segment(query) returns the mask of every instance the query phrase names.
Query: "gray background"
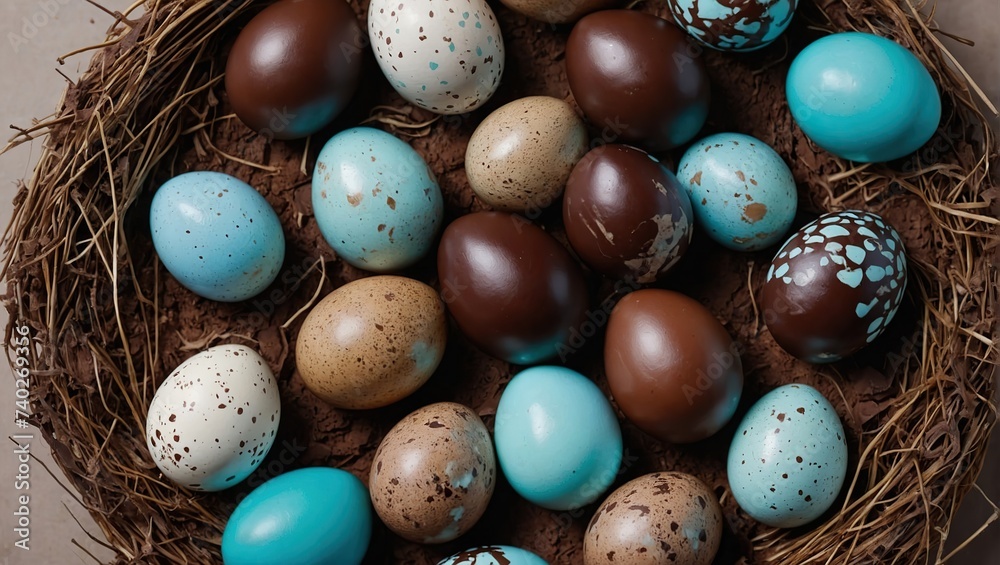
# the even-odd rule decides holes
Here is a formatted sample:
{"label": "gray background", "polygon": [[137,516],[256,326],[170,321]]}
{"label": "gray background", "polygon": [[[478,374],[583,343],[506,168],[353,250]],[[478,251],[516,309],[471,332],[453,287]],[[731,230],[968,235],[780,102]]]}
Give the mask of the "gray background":
{"label": "gray background", "polygon": [[[100,42],[113,18],[83,0],[3,0],[0,7],[0,124],[30,125],[32,118],[45,116],[55,111],[66,83],[55,71],[57,67],[68,76],[76,77],[88,63],[90,54],[71,58],[60,67],[55,58],[79,47]],[[90,561],[84,552],[73,544],[73,539],[95,555],[107,559],[111,553],[89,538],[74,520],[74,516],[91,533],[102,536],[86,512],[37,462],[31,466],[31,549],[29,553],[13,547],[14,512],[17,492],[13,488],[17,465],[12,452],[13,445],[4,439],[0,454],[0,557],[4,564],[69,564]],[[937,18],[942,29],[978,42],[974,49],[943,39],[995,102],[1000,101],[1000,42],[994,28],[1000,16],[1000,0],[938,0]],[[41,145],[36,141],[0,157],[0,223],[5,227],[9,221],[16,180],[30,176]],[[968,551],[961,553],[955,563],[1000,563],[1000,530],[995,524]],[[966,503],[951,537],[960,538],[983,522],[992,508],[974,492]],[[13,425],[13,380],[4,378],[0,387],[0,439],[19,432]],[[1000,449],[992,449],[993,456],[979,483],[996,500],[1000,500]],[[45,445],[36,439],[31,452],[43,462],[52,464]],[[132,3],[126,0],[100,0],[110,10],[124,10]],[[0,374],[9,375],[6,364],[0,362]],[[25,42],[11,40],[13,35],[25,38]],[[4,142],[13,131],[0,137]],[[6,325],[5,311],[0,322]]]}

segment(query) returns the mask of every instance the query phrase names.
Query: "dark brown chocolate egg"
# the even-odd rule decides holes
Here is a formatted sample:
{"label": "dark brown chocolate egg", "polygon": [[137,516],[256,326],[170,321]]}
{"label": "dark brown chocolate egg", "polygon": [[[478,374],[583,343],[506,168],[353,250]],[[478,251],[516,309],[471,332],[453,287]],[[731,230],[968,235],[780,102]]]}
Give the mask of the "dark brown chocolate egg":
{"label": "dark brown chocolate egg", "polygon": [[660,439],[676,443],[696,442],[713,435],[728,422],[736,410],[743,388],[743,372],[738,346],[711,312],[695,300],[677,292],[655,289],[634,291],[622,298],[610,315],[605,345],[605,369],[613,398],[629,420],[645,432]]}
{"label": "dark brown chocolate egg", "polygon": [[690,244],[693,234],[693,218],[691,205],[687,194],[674,175],[655,159],[642,151],[625,145],[604,145],[590,151],[575,166],[567,182],[563,204],[563,216],[569,241],[581,258],[595,270],[612,277],[624,278],[629,277],[641,284],[651,283],[671,269],[680,259]]}
{"label": "dark brown chocolate egg", "polygon": [[293,139],[308,136],[330,123],[345,107],[356,90],[361,70],[362,48],[367,42],[350,4],[342,0],[282,0],[259,12],[239,34],[230,53],[226,70],[226,89],[235,112],[249,127],[270,138]]}
{"label": "dark brown chocolate egg", "polygon": [[463,216],[449,225],[443,234],[438,253],[438,268],[442,297],[458,326],[471,341],[489,354],[513,363],[532,364],[554,356],[583,321],[588,305],[588,293],[581,269],[560,244],[540,228],[519,216],[495,212],[480,212]]}
{"label": "dark brown chocolate egg", "polygon": [[801,229],[786,242],[772,261],[762,290],[761,305],[765,321],[776,342],[795,357],[815,363],[832,362],[854,353],[877,338],[894,317],[902,300],[907,281],[907,264],[902,242],[897,232],[876,214],[854,210],[826,214]]}
{"label": "dark brown chocolate egg", "polygon": [[603,130],[605,137],[635,144],[652,151],[668,149],[689,142],[703,126],[709,110],[709,80],[702,60],[684,32],[661,18],[632,10],[608,10],[593,13],[580,20],[573,28],[566,47],[566,63],[569,85],[576,100],[594,127]]}

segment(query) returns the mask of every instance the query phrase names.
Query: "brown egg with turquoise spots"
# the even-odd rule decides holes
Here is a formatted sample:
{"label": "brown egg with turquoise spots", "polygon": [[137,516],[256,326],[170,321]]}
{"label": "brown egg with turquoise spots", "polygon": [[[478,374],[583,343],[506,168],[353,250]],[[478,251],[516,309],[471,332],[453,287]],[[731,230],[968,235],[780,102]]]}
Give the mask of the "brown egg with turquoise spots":
{"label": "brown egg with turquoise spots", "polygon": [[383,522],[396,534],[413,542],[429,544],[444,543],[456,539],[474,526],[487,508],[495,488],[497,464],[492,441],[486,427],[475,412],[460,404],[444,402],[424,407],[410,414],[392,428],[380,444],[375,454],[369,478],[369,488],[374,508]]}
{"label": "brown egg with turquoise spots", "polygon": [[907,282],[907,259],[899,234],[878,215],[857,209],[825,214],[802,228],[783,245],[771,263],[761,295],[761,305],[765,321],[776,342],[795,357],[814,363],[833,362],[852,354],[878,338],[895,316],[902,301]]}
{"label": "brown egg with turquoise spots", "polygon": [[714,493],[701,480],[688,474],[672,472],[659,472],[645,475],[626,483],[611,494],[598,509],[588,526],[584,540],[584,565],[620,564],[637,565],[664,565],[668,564],[711,565],[720,547],[723,527],[722,509]]}

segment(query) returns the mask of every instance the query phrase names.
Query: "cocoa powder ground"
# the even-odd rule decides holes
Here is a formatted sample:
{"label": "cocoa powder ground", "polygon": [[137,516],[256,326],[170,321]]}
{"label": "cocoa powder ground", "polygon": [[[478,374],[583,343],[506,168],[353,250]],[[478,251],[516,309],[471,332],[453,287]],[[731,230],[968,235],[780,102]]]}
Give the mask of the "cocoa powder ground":
{"label": "cocoa powder ground", "polygon": [[[520,369],[476,351],[453,327],[445,360],[427,385],[411,397],[384,409],[356,413],[331,408],[309,392],[295,371],[294,344],[304,313],[287,322],[309,302],[321,281],[319,259],[324,260],[326,276],[320,295],[367,274],[339,261],[322,238],[312,214],[309,173],[323,142],[340,129],[356,125],[379,103],[403,109],[405,102],[390,89],[369,53],[361,92],[336,123],[307,141],[269,143],[234,119],[219,121],[205,132],[218,150],[273,169],[255,168],[223,158],[195,135],[178,144],[174,167],[164,167],[150,183],[153,190],[172,175],[191,170],[218,170],[248,181],[264,195],[280,216],[287,238],[287,257],[283,272],[267,292],[245,303],[223,304],[201,299],[183,288],[154,261],[147,225],[149,194],[128,213],[136,237],[130,241],[138,278],[149,292],[160,295],[158,383],[183,360],[205,347],[222,343],[244,343],[261,351],[281,383],[283,411],[279,436],[268,458],[246,483],[222,493],[196,495],[202,503],[226,515],[251,488],[281,472],[304,466],[332,466],[347,469],[366,482],[372,457],[382,437],[404,414],[435,401],[456,401],[476,409],[490,428],[503,385]],[[721,496],[728,525],[716,564],[753,562],[749,540],[761,527],[739,510],[728,491],[725,469],[726,451],[737,422],[756,399],[775,386],[798,381],[818,387],[836,407],[848,432],[851,453],[856,455],[861,430],[876,421],[894,392],[893,375],[904,369],[892,354],[912,343],[916,326],[913,302],[907,302],[889,332],[863,353],[836,365],[817,367],[791,358],[772,341],[754,299],[775,249],[746,254],[728,252],[697,232],[693,246],[676,272],[660,286],[685,292],[707,305],[740,344],[747,386],[734,421],[711,439],[693,445],[673,446],[644,435],[622,418],[626,450],[621,473],[612,489],[644,473],[660,470],[683,471],[698,476]],[[736,55],[706,51],[692,43],[691,55],[705,60],[712,80],[712,111],[702,134],[732,130],[753,135],[774,147],[789,163],[798,184],[801,205],[795,228],[818,216],[835,186],[826,177],[840,170],[830,156],[813,146],[793,123],[784,98],[784,78],[793,55],[815,37],[806,28],[809,5],[804,6],[786,37],[758,52]],[[547,95],[571,101],[563,61],[569,26],[554,27],[528,20],[494,3],[506,43],[506,67],[501,88],[487,105],[467,116],[441,118],[429,128],[429,134],[410,141],[436,173],[445,196],[447,220],[483,207],[469,189],[463,166],[466,143],[477,124],[497,106],[526,95]],[[501,478],[488,512],[475,528],[457,541],[437,546],[420,546],[402,540],[377,523],[366,563],[431,564],[455,552],[480,544],[511,544],[534,551],[553,564],[581,564],[583,532],[597,504],[574,512],[545,511],[524,501]],[[905,195],[887,192],[887,200],[877,207],[900,232],[911,254],[931,253],[925,209]],[[601,355],[603,337],[599,331],[565,361],[607,390]],[[593,312],[599,312],[631,288],[591,275]],[[528,214],[564,244],[559,201],[546,210]],[[403,274],[437,285],[433,255]],[[209,118],[230,114],[224,91],[219,90]],[[123,318],[137,324],[134,297],[122,297]],[[594,144],[615,141],[612,128],[593,127]],[[647,4],[641,9],[670,18],[664,6]],[[660,156],[671,168],[684,148]],[[431,114],[411,108],[414,123],[433,118]],[[364,24],[367,2],[351,1]],[[858,198],[848,198],[843,205],[860,205]]]}

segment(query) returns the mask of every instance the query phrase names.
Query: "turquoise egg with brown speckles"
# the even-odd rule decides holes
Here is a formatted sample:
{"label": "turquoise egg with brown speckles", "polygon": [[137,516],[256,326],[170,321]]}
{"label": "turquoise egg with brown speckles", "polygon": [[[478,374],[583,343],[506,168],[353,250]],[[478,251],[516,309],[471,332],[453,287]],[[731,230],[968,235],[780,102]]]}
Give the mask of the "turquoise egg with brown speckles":
{"label": "turquoise egg with brown speckles", "polygon": [[341,259],[358,268],[380,273],[396,271],[412,265],[429,252],[443,220],[443,199],[435,177],[421,156],[410,145],[387,133],[373,128],[359,127],[346,130],[332,137],[320,152],[313,175],[312,203],[316,220],[323,237]]}
{"label": "turquoise egg with brown speckles", "polygon": [[548,565],[546,561],[532,552],[515,547],[499,545],[491,545],[473,548],[460,552],[442,561],[437,565]]}
{"label": "turquoise egg with brown speckles", "polygon": [[779,242],[790,228],[796,213],[798,201],[795,181],[789,168],[780,155],[764,142],[747,135],[736,133],[719,133],[705,138],[694,144],[687,150],[679,163],[677,177],[689,195],[696,221],[701,229],[722,246],[736,251],[754,251],[769,247]]}
{"label": "turquoise egg with brown speckles", "polygon": [[349,409],[369,409],[387,406],[415,392],[430,378],[443,357],[447,338],[447,327],[444,305],[435,290],[422,282],[398,276],[375,276],[348,283],[329,294],[312,309],[303,323],[296,342],[296,363],[299,374],[312,392],[335,407]]}
{"label": "turquoise egg with brown speckles", "polygon": [[839,494],[847,473],[848,452],[844,429],[836,410],[819,391],[805,384],[790,384],[772,390],[753,405],[738,426],[729,450],[727,472],[733,495],[740,508],[757,521],[773,527],[791,528],[807,524],[817,519],[833,505]]}
{"label": "turquoise egg with brown speckles", "polygon": [[667,0],[667,4],[675,22],[699,43],[719,50],[743,52],[759,49],[773,42],[789,27],[799,0]]}
{"label": "turquoise egg with brown speckles", "polygon": [[372,464],[369,480],[369,487],[374,508],[383,522],[396,534],[410,541],[428,544],[446,543],[459,537],[475,525],[487,508],[495,488],[497,463],[490,435],[480,418],[473,410],[460,404],[443,402],[421,408],[405,417],[390,430],[377,449]]}

